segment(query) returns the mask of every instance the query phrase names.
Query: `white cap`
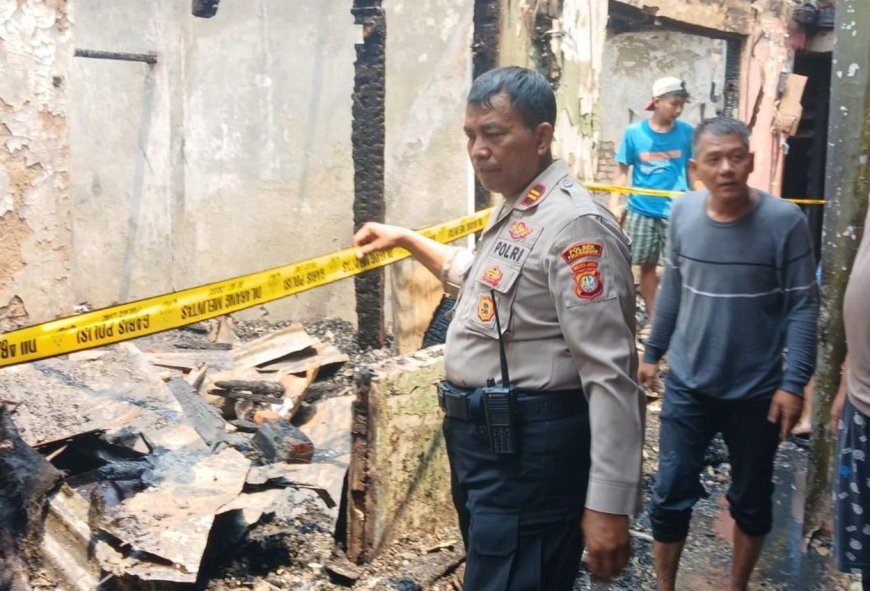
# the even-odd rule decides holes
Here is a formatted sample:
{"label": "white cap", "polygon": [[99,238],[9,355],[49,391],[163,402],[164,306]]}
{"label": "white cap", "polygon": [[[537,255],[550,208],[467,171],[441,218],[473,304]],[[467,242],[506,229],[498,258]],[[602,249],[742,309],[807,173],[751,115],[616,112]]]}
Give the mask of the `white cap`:
{"label": "white cap", "polygon": [[647,106],[645,110],[655,110],[654,99],[671,94],[680,94],[688,98],[689,94],[686,88],[685,81],[675,77],[663,77],[655,81],[652,88],[652,94],[653,98]]}

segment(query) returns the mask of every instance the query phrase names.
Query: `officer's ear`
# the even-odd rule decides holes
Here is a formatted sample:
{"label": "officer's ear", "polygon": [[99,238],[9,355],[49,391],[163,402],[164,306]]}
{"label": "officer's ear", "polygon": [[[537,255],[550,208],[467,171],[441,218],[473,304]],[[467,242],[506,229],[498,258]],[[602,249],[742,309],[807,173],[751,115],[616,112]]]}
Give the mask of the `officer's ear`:
{"label": "officer's ear", "polygon": [[547,122],[542,122],[537,125],[534,130],[536,142],[536,151],[538,155],[542,157],[548,155],[550,152],[554,133],[554,129],[553,125]]}

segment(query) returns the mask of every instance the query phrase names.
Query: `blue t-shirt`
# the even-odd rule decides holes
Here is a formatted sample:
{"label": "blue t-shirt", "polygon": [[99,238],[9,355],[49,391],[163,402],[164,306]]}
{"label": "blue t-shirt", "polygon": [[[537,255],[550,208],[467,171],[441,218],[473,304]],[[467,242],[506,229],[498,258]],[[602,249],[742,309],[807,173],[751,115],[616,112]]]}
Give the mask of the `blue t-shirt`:
{"label": "blue t-shirt", "polygon": [[[617,163],[633,167],[631,183],[633,187],[667,190],[688,191],[687,167],[691,154],[693,125],[677,120],[670,131],[663,133],[653,131],[647,119],[628,126],[616,156]],[[629,196],[628,206],[631,211],[644,215],[657,218],[668,218],[672,200],[665,198],[638,194]]]}

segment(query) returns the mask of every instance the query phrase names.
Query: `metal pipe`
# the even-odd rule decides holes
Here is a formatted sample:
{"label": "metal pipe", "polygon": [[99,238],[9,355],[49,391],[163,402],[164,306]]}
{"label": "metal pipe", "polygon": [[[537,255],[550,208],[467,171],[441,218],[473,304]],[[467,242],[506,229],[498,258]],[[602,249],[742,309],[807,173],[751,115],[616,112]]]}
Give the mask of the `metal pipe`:
{"label": "metal pipe", "polygon": [[135,53],[113,52],[84,49],[76,49],[74,53],[75,57],[80,57],[98,59],[143,62],[152,65],[157,63],[157,53]]}

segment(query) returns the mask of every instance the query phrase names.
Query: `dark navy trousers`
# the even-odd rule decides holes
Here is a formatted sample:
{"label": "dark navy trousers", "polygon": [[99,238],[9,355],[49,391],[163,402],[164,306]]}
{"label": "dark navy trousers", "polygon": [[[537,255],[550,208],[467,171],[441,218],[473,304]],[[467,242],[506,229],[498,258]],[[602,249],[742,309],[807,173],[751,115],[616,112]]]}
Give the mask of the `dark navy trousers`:
{"label": "dark navy trousers", "polygon": [[706,448],[717,433],[721,433],[728,449],[731,471],[731,483],[726,496],[731,514],[740,530],[751,536],[767,535],[772,526],[772,505],[774,457],[779,443],[779,425],[767,421],[772,395],[748,400],[720,400],[689,389],[669,374],[660,419],[660,454],[659,469],[653,489],[650,514],[654,539],[664,543],[676,542],[686,538],[693,506],[706,493],[700,479]]}
{"label": "dark navy trousers", "polygon": [[583,545],[580,527],[590,467],[590,435],[588,410],[575,415],[557,419],[520,423],[518,428],[519,454],[507,457],[495,455],[490,449],[486,425],[449,417],[444,419],[443,428],[451,470],[452,494],[467,554],[464,591],[570,591],[578,572]]}

